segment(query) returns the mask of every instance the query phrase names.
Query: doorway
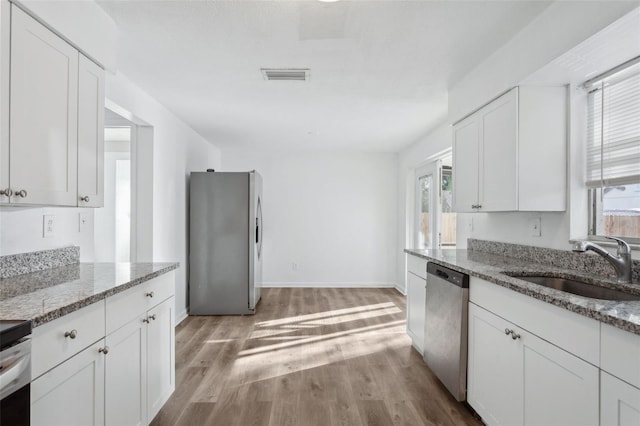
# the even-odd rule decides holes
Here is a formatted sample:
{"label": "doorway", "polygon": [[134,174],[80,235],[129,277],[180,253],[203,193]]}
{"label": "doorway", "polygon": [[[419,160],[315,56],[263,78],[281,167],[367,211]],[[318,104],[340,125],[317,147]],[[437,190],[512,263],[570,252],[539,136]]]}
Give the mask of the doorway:
{"label": "doorway", "polygon": [[132,225],[132,202],[135,198],[135,192],[132,183],[132,158],[135,130],[135,124],[106,108],[105,111],[104,147],[104,207],[95,211],[94,241],[99,242],[94,249],[96,262],[135,262],[135,236]]}
{"label": "doorway", "polygon": [[414,247],[420,249],[456,248],[456,214],[453,210],[452,203],[452,191],[453,187],[452,174],[452,154],[448,152],[415,169],[415,176],[414,243]]}

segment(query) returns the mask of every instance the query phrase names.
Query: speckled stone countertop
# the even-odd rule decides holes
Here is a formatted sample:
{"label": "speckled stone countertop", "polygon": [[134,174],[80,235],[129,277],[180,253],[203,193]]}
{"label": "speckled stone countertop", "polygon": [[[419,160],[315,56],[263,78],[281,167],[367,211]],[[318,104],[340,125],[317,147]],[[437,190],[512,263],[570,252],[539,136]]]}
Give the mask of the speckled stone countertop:
{"label": "speckled stone countertop", "polygon": [[17,319],[32,320],[32,326],[36,327],[98,301],[178,268],[179,263],[81,263],[0,279],[0,320]]}
{"label": "speckled stone countertop", "polygon": [[441,265],[488,281],[534,298],[600,321],[630,332],[640,335],[640,301],[609,301],[582,297],[525,281],[505,274],[516,274],[538,273],[538,275],[550,275],[568,278],[578,278],[582,281],[596,285],[623,290],[631,293],[640,295],[640,283],[626,284],[618,284],[614,279],[585,274],[575,270],[554,266],[473,250],[428,250],[406,249],[406,253],[420,257]]}

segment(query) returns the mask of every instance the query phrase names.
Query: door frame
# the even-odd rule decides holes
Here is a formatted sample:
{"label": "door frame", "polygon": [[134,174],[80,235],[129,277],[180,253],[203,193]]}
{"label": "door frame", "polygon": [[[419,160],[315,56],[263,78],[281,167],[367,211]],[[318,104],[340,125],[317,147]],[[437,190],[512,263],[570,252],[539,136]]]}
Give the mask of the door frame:
{"label": "door frame", "polygon": [[426,176],[432,175],[432,190],[430,196],[430,224],[431,236],[428,247],[430,249],[435,249],[439,248],[440,233],[439,230],[439,216],[441,197],[441,174],[442,162],[439,158],[434,160],[424,163],[414,169],[414,214],[413,223],[414,227],[413,238],[413,244],[415,248],[420,249],[425,248],[420,246],[421,210],[421,191],[419,183],[420,179]]}

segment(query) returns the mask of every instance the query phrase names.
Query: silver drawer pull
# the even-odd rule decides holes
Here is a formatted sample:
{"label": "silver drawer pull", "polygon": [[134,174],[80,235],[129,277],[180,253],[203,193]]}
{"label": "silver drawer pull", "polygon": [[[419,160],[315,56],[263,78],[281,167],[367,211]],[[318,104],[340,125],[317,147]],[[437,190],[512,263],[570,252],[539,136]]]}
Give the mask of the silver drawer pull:
{"label": "silver drawer pull", "polygon": [[147,323],[147,324],[151,321],[147,318],[143,318],[142,321],[143,323]]}
{"label": "silver drawer pull", "polygon": [[10,197],[13,193],[13,191],[9,188],[5,188],[7,189],[0,189],[0,195],[4,195],[8,197]]}
{"label": "silver drawer pull", "polygon": [[152,291],[147,293],[144,295],[151,298],[155,297],[154,296],[154,292]]}
{"label": "silver drawer pull", "polygon": [[521,336],[513,331],[512,330],[511,336],[513,340],[520,339]]}
{"label": "silver drawer pull", "polygon": [[23,189],[24,190],[17,191],[15,192],[15,196],[25,198],[27,197],[27,191]]}
{"label": "silver drawer pull", "polygon": [[103,353],[104,355],[108,354],[109,350],[108,346],[103,347],[105,348],[99,348],[99,353]]}
{"label": "silver drawer pull", "polygon": [[82,196],[84,197],[80,197],[80,201],[87,202],[91,201],[90,200],[89,196]]}
{"label": "silver drawer pull", "polygon": [[504,332],[505,332],[506,335],[508,335],[512,333],[514,331],[507,329],[509,328],[505,328]]}
{"label": "silver drawer pull", "polygon": [[156,320],[156,315],[154,314],[152,315],[151,315],[148,317],[152,320]]}
{"label": "silver drawer pull", "polygon": [[66,337],[64,338],[70,337],[68,338],[75,339],[77,336],[77,330],[73,329],[73,330],[65,332],[64,336]]}

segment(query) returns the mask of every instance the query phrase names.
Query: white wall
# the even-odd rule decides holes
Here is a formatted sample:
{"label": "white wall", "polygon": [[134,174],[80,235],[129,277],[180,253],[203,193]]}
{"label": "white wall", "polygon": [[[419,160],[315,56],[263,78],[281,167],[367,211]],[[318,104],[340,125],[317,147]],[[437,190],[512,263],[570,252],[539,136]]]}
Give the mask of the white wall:
{"label": "white wall", "polygon": [[264,253],[263,278],[265,286],[338,286],[357,287],[394,286],[396,282],[396,211],[397,163],[395,154],[381,153],[264,153],[224,150],[223,155],[223,171],[245,171],[255,169],[263,176]]}
{"label": "white wall", "polygon": [[508,42],[470,72],[449,90],[449,123],[453,123],[498,95],[517,85],[527,77],[627,13],[638,7],[638,1],[615,1],[557,1],[544,10],[535,20],[525,27]]}
{"label": "white wall", "polygon": [[[93,209],[88,208],[36,207],[0,207],[0,256],[76,245],[80,247],[81,261],[85,262],[93,260],[94,251],[93,236]],[[43,215],[55,215],[54,237],[43,238]],[[79,214],[84,213],[88,222],[82,233],[79,230]]]}
{"label": "white wall", "polygon": [[180,262],[180,268],[176,273],[176,317],[179,322],[186,314],[187,310],[187,229],[188,176],[191,171],[220,167],[221,158],[220,151],[213,145],[204,139],[154,99],[136,86],[122,74],[106,76],[106,96],[108,100],[153,127],[153,218],[146,218],[153,221],[153,262],[176,261]]}

